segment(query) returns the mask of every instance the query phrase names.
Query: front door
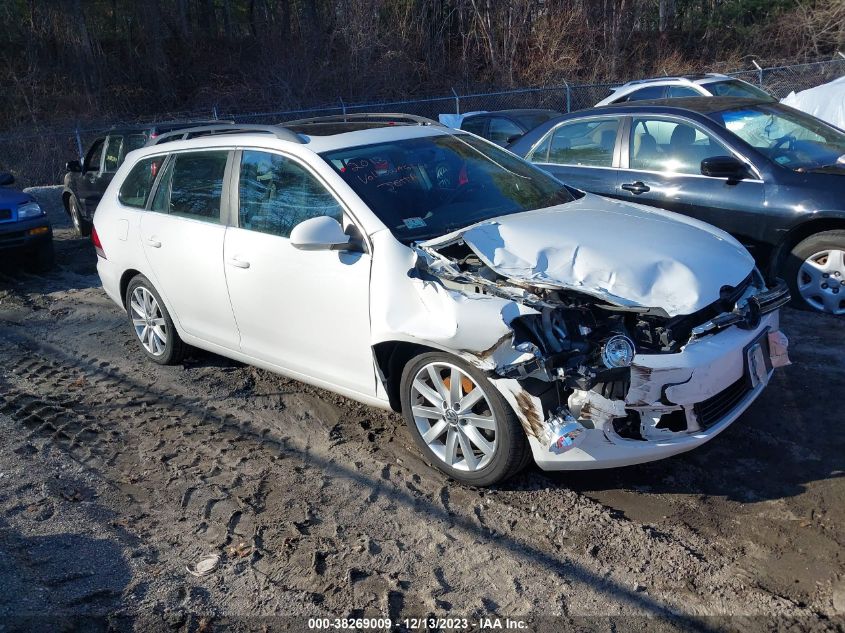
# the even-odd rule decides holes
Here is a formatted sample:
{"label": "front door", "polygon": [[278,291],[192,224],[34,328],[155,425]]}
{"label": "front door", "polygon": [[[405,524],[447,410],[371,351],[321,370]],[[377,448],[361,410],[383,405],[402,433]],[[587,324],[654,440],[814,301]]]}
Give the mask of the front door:
{"label": "front door", "polygon": [[645,117],[632,118],[627,150],[623,160],[616,197],[681,213],[710,223],[740,238],[748,237],[749,228],[758,224],[763,206],[763,182],[752,177],[738,182],[730,182],[725,178],[708,177],[701,174],[701,161],[708,157],[733,155],[729,149],[709,132],[690,122],[664,117]]}
{"label": "front door", "polygon": [[238,334],[228,295],[223,264],[223,249],[226,226],[221,216],[221,208],[227,164],[230,154],[228,150],[175,153],[169,159],[160,178],[150,210],[142,213],[141,228],[142,246],[154,275],[153,284],[162,295],[170,311],[185,332],[206,341],[234,350],[238,350]]}
{"label": "front door", "polygon": [[603,195],[613,195],[616,189],[617,179],[617,170],[614,165],[614,155],[620,128],[620,117],[607,116],[566,122],[553,129],[538,145],[527,158],[566,184],[585,191]]}
{"label": "front door", "polygon": [[346,223],[343,208],[317,177],[298,162],[283,155],[260,151],[244,150],[240,159],[238,223],[228,230],[225,239],[224,258],[230,298],[241,336],[241,349],[246,354],[307,376],[368,395],[375,395],[375,372],[370,340],[369,297],[370,253],[350,251],[306,251],[295,248],[289,238],[292,227],[310,217],[329,216]]}

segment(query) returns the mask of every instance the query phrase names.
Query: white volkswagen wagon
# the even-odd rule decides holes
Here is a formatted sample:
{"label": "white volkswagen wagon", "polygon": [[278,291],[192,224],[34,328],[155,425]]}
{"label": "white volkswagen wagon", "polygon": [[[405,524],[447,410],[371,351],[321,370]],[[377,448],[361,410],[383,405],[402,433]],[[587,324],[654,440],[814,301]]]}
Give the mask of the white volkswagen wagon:
{"label": "white volkswagen wagon", "polygon": [[759,395],[777,366],[787,363],[786,339],[778,330],[778,308],[789,299],[782,282],[765,283],[748,253],[729,234],[689,218],[576,191],[506,151],[474,136],[407,115],[367,115],[293,122],[284,126],[231,126],[192,129],[188,141],[164,134],[155,144],[131,153],[107,190],[95,216],[93,237],[104,290],[125,311],[141,352],[156,363],[178,363],[189,344],[331,390],[370,405],[400,411],[425,458],[457,481],[489,486],[515,473],[532,458],[542,469],[591,469],[646,462],[690,450],[725,430]]}

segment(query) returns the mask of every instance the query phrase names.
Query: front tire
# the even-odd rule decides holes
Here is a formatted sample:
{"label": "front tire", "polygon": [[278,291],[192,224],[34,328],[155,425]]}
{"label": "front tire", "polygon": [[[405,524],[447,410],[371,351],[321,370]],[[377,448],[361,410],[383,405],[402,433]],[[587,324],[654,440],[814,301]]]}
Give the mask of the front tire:
{"label": "front tire", "polygon": [[81,207],[78,200],[75,195],[71,194],[68,198],[67,204],[67,208],[75,233],[80,236],[85,237],[90,236],[92,229],[92,223],[84,218],[82,215]]}
{"label": "front tire", "polygon": [[184,357],[187,347],[178,334],[160,296],[148,279],[142,275],[138,275],[129,282],[125,297],[126,308],[132,331],[144,355],[154,362],[164,365],[178,364]]}
{"label": "front tire", "polygon": [[443,352],[431,352],[415,357],[405,366],[401,380],[401,400],[403,416],[418,447],[432,464],[454,479],[472,486],[489,486],[511,477],[524,467],[529,449],[525,433],[514,411],[483,373],[462,360]]}
{"label": "front tire", "polygon": [[796,306],[834,315],[845,315],[845,230],[832,230],[818,233],[803,240],[793,248],[784,266],[783,271]]}

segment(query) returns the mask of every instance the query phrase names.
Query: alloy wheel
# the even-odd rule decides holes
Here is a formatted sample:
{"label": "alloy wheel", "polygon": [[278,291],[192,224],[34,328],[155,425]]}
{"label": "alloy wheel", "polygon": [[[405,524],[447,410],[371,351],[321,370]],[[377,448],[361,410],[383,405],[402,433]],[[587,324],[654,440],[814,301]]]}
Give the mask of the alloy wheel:
{"label": "alloy wheel", "polygon": [[144,348],[154,356],[160,356],[165,353],[167,344],[167,326],[160,307],[154,295],[146,287],[139,286],[133,290],[130,302],[131,318],[135,332]]}
{"label": "alloy wheel", "polygon": [[843,304],[845,300],[845,251],[837,249],[827,249],[816,253],[805,259],[800,268],[797,277],[797,287],[802,297],[807,304],[820,311],[836,315],[845,314],[845,308]]}
{"label": "alloy wheel", "polygon": [[417,373],[411,385],[411,408],[416,427],[424,442],[436,457],[451,468],[471,472],[479,470],[488,465],[495,455],[497,447],[498,422],[483,391],[473,378],[456,366],[445,362],[435,362],[424,365]]}

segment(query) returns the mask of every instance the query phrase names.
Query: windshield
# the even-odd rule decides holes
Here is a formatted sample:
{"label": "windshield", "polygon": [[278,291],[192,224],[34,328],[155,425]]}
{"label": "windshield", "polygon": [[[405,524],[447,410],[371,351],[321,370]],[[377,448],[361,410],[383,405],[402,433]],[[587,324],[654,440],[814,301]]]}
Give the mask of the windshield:
{"label": "windshield", "polygon": [[845,155],[845,134],[809,115],[789,110],[773,104],[720,112],[710,115],[729,130],[780,165],[796,170],[805,170],[834,165],[841,156]]}
{"label": "windshield", "polygon": [[719,81],[707,83],[704,87],[715,96],[728,96],[763,99],[771,102],[772,97],[765,91],[743,81],[734,79]]}
{"label": "windshield", "polygon": [[574,197],[559,181],[509,153],[467,134],[430,136],[336,150],[320,154],[346,181],[399,240],[406,242],[436,237],[486,219],[555,205],[571,201]]}

